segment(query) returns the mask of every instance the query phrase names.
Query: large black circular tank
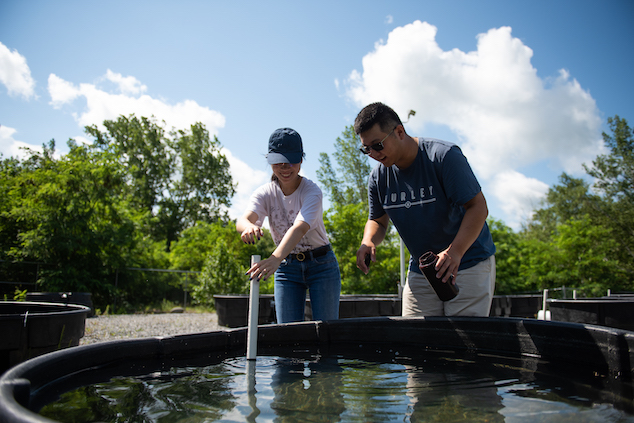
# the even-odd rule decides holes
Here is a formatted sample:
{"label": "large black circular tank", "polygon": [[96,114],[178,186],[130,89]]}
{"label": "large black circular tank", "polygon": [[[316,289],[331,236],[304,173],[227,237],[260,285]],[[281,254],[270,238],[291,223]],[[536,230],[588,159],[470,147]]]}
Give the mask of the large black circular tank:
{"label": "large black circular tank", "polygon": [[[633,400],[632,383],[634,372],[634,332],[591,325],[512,318],[422,318],[378,317],[261,326],[258,331],[258,354],[266,355],[272,352],[317,350],[327,355],[340,349],[399,351],[401,355],[413,357],[426,351],[469,351],[485,356],[513,356],[530,361],[536,358],[548,363],[542,372],[558,372],[573,368],[573,373],[593,374],[602,385],[603,400],[631,413]],[[60,394],[76,387],[107,380],[112,377],[145,374],[185,363],[189,365],[245,355],[247,342],[247,328],[240,328],[206,333],[107,342],[71,348],[37,357],[10,369],[0,379],[0,422],[51,422],[36,413],[40,408],[53,400]]]}

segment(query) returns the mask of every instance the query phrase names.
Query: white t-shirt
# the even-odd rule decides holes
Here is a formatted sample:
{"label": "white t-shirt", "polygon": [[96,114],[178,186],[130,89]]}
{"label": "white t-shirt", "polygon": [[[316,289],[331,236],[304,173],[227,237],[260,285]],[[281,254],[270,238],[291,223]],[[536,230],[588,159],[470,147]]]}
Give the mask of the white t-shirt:
{"label": "white t-shirt", "polygon": [[322,192],[320,188],[313,182],[303,176],[300,185],[290,196],[285,196],[277,182],[272,181],[258,188],[251,196],[248,210],[256,213],[258,217],[256,224],[260,227],[267,216],[274,243],[278,246],[286,233],[296,221],[304,221],[311,227],[305,235],[293,249],[291,253],[295,254],[321,247],[329,243],[323,220]]}

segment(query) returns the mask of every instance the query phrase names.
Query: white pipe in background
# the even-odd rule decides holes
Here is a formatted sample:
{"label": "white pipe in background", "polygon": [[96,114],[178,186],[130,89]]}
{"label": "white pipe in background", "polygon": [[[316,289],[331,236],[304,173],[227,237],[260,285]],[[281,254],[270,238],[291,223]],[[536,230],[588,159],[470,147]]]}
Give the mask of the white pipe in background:
{"label": "white pipe in background", "polygon": [[551,312],[547,309],[548,289],[544,289],[543,294],[543,301],[542,310],[538,311],[538,316],[536,317],[540,320],[545,320],[550,321],[551,319]]}

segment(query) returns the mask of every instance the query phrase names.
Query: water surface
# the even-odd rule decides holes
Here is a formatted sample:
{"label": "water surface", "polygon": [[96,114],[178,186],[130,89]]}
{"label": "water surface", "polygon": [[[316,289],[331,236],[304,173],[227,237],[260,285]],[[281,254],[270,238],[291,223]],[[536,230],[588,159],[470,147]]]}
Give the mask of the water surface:
{"label": "water surface", "polygon": [[384,361],[368,358],[353,358],[348,353],[325,356],[315,354],[300,358],[275,356],[259,357],[256,362],[247,362],[244,357],[228,358],[219,363],[201,367],[178,367],[134,377],[115,377],[106,382],[84,386],[62,394],[59,400],[42,408],[41,415],[63,422],[262,422],[592,422],[634,422],[634,416],[627,411],[632,399],[616,398],[626,408],[613,406],[614,393],[604,391],[605,379],[600,375],[564,370],[535,358],[515,358],[433,352],[415,360],[394,354]]}

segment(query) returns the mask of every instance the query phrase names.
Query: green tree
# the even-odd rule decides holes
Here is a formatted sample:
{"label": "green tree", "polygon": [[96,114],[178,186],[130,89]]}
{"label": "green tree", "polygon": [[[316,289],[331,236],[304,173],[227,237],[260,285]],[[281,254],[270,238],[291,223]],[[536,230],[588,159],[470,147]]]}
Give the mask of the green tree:
{"label": "green tree", "polygon": [[264,235],[260,241],[254,245],[244,244],[235,229],[234,222],[217,221],[213,223],[199,222],[195,225],[184,230],[178,241],[173,243],[169,256],[172,269],[201,271],[215,244],[220,240],[224,241],[227,248],[225,254],[234,256],[243,264],[248,264],[252,255],[269,256],[276,247],[268,230],[264,230]]}
{"label": "green tree", "polygon": [[153,237],[164,242],[165,249],[169,250],[170,244],[177,239],[181,231],[199,221],[211,222],[228,217],[226,211],[235,192],[226,157],[220,153],[221,146],[217,138],[210,138],[209,133],[201,123],[194,124],[187,130],[173,130],[168,134],[154,119],[132,116],[128,117],[120,116],[116,121],[104,120],[105,131],[101,131],[96,125],[86,127],[86,132],[95,138],[94,143],[96,148],[114,153],[129,172],[127,181],[131,188],[135,204],[148,212],[152,219]]}
{"label": "green tree", "polygon": [[87,291],[93,293],[93,301],[97,307],[117,303],[117,308],[159,302],[183,283],[178,275],[138,269],[170,268],[169,246],[177,240],[184,229],[194,226],[196,222],[222,222],[228,224],[227,211],[234,189],[227,160],[220,152],[221,147],[216,137],[212,139],[203,125],[198,123],[185,130],[174,130],[168,135],[153,119],[131,117],[104,122],[105,132],[94,126],[86,128],[86,132],[95,137],[94,145],[86,146],[69,141],[70,152],[56,158],[54,140],[45,146],[42,153],[31,151],[25,159],[4,159],[0,161],[0,192],[3,196],[0,212],[1,270],[4,276],[12,271],[16,280],[28,280],[15,262],[47,263],[38,270],[40,289],[60,291]]}
{"label": "green tree", "polygon": [[400,251],[398,245],[393,245],[394,236],[389,238],[377,248],[377,263],[372,263],[370,274],[364,275],[356,266],[356,252],[360,245],[365,224],[367,220],[367,204],[359,203],[343,205],[335,204],[327,213],[324,219],[325,226],[330,238],[334,251],[336,252],[342,277],[342,293],[351,294],[396,293],[400,279],[399,266]]}
{"label": "green tree", "polygon": [[110,151],[118,157],[121,164],[127,169],[128,181],[132,190],[135,203],[149,211],[156,206],[168,187],[168,178],[174,171],[175,157],[166,138],[165,130],[153,120],[145,117],[138,118],[132,115],[128,118],[121,116],[116,121],[108,120],[102,122],[107,132],[102,132],[94,125],[85,127],[86,133],[95,137],[94,145],[104,151]]}
{"label": "green tree", "polygon": [[200,283],[192,289],[192,297],[199,303],[205,305],[213,305],[213,295],[222,293],[243,294],[249,292],[249,285],[245,273],[249,267],[239,259],[230,254],[226,254],[228,247],[227,242],[223,239],[219,239],[212,247],[209,255],[207,258],[200,277]]}
{"label": "green tree", "polygon": [[535,289],[552,288],[564,285],[577,288],[587,295],[605,293],[607,289],[618,290],[632,290],[634,286],[634,206],[634,137],[626,121],[617,117],[608,119],[613,135],[603,134],[605,144],[610,150],[609,154],[599,155],[593,162],[593,166],[585,166],[587,173],[594,178],[593,191],[585,181],[571,177],[564,173],[560,176],[560,183],[550,188],[542,207],[536,211],[534,217],[523,233],[517,256],[520,262],[520,278],[524,280],[525,286]]}
{"label": "green tree", "polygon": [[631,204],[634,200],[634,134],[626,120],[617,115],[613,118],[608,118],[608,124],[612,131],[612,135],[602,133],[605,144],[610,150],[610,154],[600,155],[594,160],[592,167],[585,166],[587,173],[597,179],[594,186],[608,198],[615,200],[626,200]]}
{"label": "green tree", "polygon": [[496,261],[496,294],[508,294],[523,290],[523,280],[519,276],[519,269],[520,263],[518,259],[521,236],[515,232],[502,221],[490,217],[487,221],[494,242],[496,247],[496,253],[495,257]]}
{"label": "green tree", "polygon": [[231,199],[235,193],[235,187],[229,170],[230,166],[226,156],[220,153],[222,147],[217,137],[211,138],[208,131],[202,123],[192,124],[189,131],[181,130],[174,132],[175,143],[181,177],[174,183],[172,201],[182,209],[184,227],[190,227],[198,221],[209,222],[220,220],[227,220],[227,209],[231,203]]}
{"label": "green tree", "polygon": [[590,216],[585,215],[571,220],[565,224],[560,226],[558,233],[553,240],[559,257],[555,255],[561,268],[559,278],[561,285],[578,287],[582,292],[588,296],[605,295],[607,289],[619,290],[628,287],[622,282],[627,281],[620,265],[616,253],[619,245],[611,234],[611,229],[607,227],[593,224]]}
{"label": "green tree", "polygon": [[601,201],[598,197],[591,195],[589,191],[589,184],[582,179],[572,177],[564,172],[559,178],[559,183],[550,188],[542,204],[541,208],[537,209],[528,225],[528,235],[546,241],[557,231],[557,227],[573,218],[587,214],[593,214],[596,209],[594,205]]}
{"label": "green tree", "polygon": [[[233,254],[232,249],[231,242],[224,238],[219,238],[211,247],[207,256],[201,272],[198,284],[193,287],[192,292],[192,297],[197,303],[209,306],[213,306],[213,296],[219,294],[245,294],[249,293],[250,285],[246,272],[250,266],[250,256],[246,261],[241,254]],[[274,282],[274,278],[267,278],[269,279],[260,281],[260,293],[273,293]]]}
{"label": "green tree", "polygon": [[634,278],[634,133],[625,120],[617,116],[608,119],[608,123],[612,131],[612,135],[602,133],[605,144],[610,150],[610,154],[600,155],[594,160],[592,167],[586,166],[586,170],[590,176],[595,178],[594,188],[602,195],[603,202],[597,202],[595,208],[595,219],[602,225],[611,229],[611,235],[619,242],[619,248],[615,252],[620,264],[619,268],[626,272],[631,282]]}
{"label": "green tree", "polygon": [[614,238],[610,236],[610,229],[602,226],[593,225],[589,215],[571,218],[568,222],[558,225],[556,233],[547,241],[542,241],[535,238],[526,238],[520,245],[518,256],[521,262],[519,277],[525,283],[524,288],[528,290],[537,290],[558,288],[564,286],[578,289],[579,293],[586,296],[604,295],[608,288],[615,290],[628,288],[627,280],[615,257],[614,253],[618,245]]}
{"label": "green tree", "polygon": [[[194,287],[192,291],[192,297],[198,303],[212,306],[214,294],[228,294],[247,293],[249,286],[245,273],[248,268],[252,255],[259,255],[266,258],[274,250],[275,245],[269,232],[265,230],[264,237],[255,245],[244,244],[237,233],[233,224],[219,221],[213,223],[199,222],[194,226],[184,230],[179,240],[172,244],[170,255],[171,268],[182,270],[202,271],[201,277],[194,279]],[[260,289],[263,294],[273,292],[273,278],[266,282],[262,281]],[[235,270],[245,268],[241,273]]]}
{"label": "green tree", "polygon": [[325,153],[320,153],[320,167],[317,172],[318,178],[331,202],[337,204],[364,204],[367,211],[367,180],[372,168],[366,155],[360,152],[361,141],[350,124],[342,133],[343,138],[339,137],[336,140],[334,157],[338,167],[333,168],[329,156]]}
{"label": "green tree", "polygon": [[365,276],[356,266],[356,252],[360,245],[368,215],[367,180],[372,169],[367,156],[359,151],[361,143],[352,125],[345,128],[341,136],[336,139],[334,156],[337,166],[333,167],[329,156],[325,153],[320,154],[320,167],[316,174],[332,205],[325,213],[324,222],[335,253],[339,262],[342,279],[342,292],[346,294],[385,293],[396,293],[400,278],[399,273],[399,240],[395,232],[390,231],[382,244],[377,248],[377,262],[372,264],[371,271]]}
{"label": "green tree", "polygon": [[8,253],[13,249],[19,248],[20,243],[18,238],[23,224],[12,215],[12,210],[15,205],[19,203],[21,199],[15,191],[15,185],[19,178],[21,178],[21,173],[26,171],[26,166],[17,159],[12,157],[4,159],[0,153],[0,198],[3,198],[0,202],[0,276],[4,282],[16,282],[15,286],[7,284],[0,284],[0,296],[10,296],[13,292],[19,288],[19,282],[25,282],[30,283],[34,282],[35,275],[32,266],[26,265],[19,266],[11,263],[12,259]]}
{"label": "green tree", "polygon": [[20,261],[32,261],[48,263],[40,270],[38,282],[42,290],[61,291],[86,291],[94,293],[96,303],[109,298],[113,289],[112,284],[114,271],[128,261],[134,253],[138,239],[139,221],[142,217],[129,206],[124,170],[110,153],[91,152],[87,146],[79,146],[71,140],[68,144],[70,149],[69,153],[56,160],[54,140],[45,146],[42,153],[29,150],[29,156],[22,165],[7,162],[3,168],[3,191],[5,195],[2,213],[2,251],[5,259]]}

